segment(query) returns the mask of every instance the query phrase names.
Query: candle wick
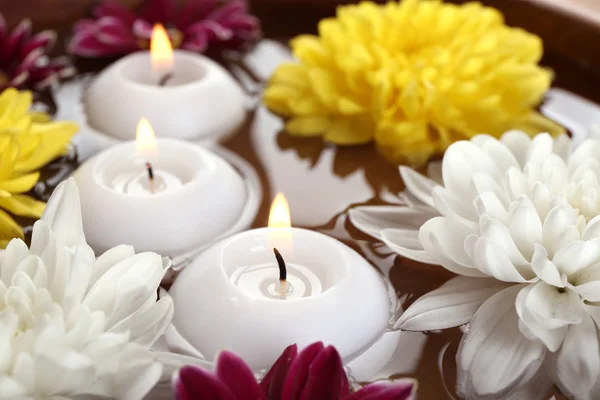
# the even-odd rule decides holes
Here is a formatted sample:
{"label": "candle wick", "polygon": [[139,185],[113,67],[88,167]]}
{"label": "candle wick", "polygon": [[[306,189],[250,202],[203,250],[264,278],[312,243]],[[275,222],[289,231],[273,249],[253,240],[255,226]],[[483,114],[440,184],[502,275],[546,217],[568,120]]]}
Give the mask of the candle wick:
{"label": "candle wick", "polygon": [[173,78],[173,73],[169,72],[170,73],[167,73],[160,78],[158,82],[158,86],[165,86],[168,81]]}
{"label": "candle wick", "polygon": [[151,193],[153,193],[155,192],[155,188],[154,173],[152,167],[152,165],[148,162],[146,162],[146,167],[148,174],[149,181],[149,185]]}
{"label": "candle wick", "polygon": [[287,270],[285,262],[279,251],[275,248],[273,249],[279,268],[279,279],[281,282],[285,282],[287,278]]}
{"label": "candle wick", "polygon": [[273,250],[278,264],[279,270],[279,293],[282,299],[286,299],[285,298],[287,291],[287,286],[286,282],[287,276],[287,270],[285,262],[279,251],[275,247]]}

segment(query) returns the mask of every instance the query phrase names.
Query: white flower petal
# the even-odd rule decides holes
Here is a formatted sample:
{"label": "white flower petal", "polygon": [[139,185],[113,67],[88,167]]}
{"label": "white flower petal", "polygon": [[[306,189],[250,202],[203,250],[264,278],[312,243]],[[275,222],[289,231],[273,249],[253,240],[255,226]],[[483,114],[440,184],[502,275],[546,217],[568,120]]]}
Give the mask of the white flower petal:
{"label": "white flower petal", "polygon": [[568,324],[551,329],[539,322],[531,313],[527,303],[529,296],[535,285],[530,285],[520,291],[516,299],[515,305],[517,313],[519,317],[519,328],[522,334],[527,338],[531,340],[541,340],[548,349],[553,352],[559,348],[568,330]]}
{"label": "white flower petal", "polygon": [[508,223],[508,212],[505,206],[501,200],[495,193],[488,191],[489,192],[484,192],[479,195],[474,202],[474,206],[478,215],[486,214],[491,218],[496,219],[502,222],[503,224]]}
{"label": "white flower petal", "polygon": [[572,174],[583,164],[591,159],[600,160],[600,141],[594,140],[584,140],[575,150],[571,156],[569,164],[569,172]]}
{"label": "white flower petal", "polygon": [[5,251],[2,252],[3,256],[0,272],[0,279],[4,282],[10,282],[15,271],[19,263],[29,255],[29,251],[26,244],[21,239],[13,239],[8,244]]}
{"label": "white flower petal", "polygon": [[546,369],[540,368],[535,372],[535,367],[529,369],[531,372],[531,377],[526,377],[522,380],[521,384],[504,397],[501,400],[542,400],[547,399],[547,395],[550,391],[553,385],[552,381],[545,370]]}
{"label": "white flower petal", "polygon": [[28,392],[28,388],[24,387],[21,383],[7,375],[0,375],[0,393],[7,399],[25,399],[30,400],[27,398]]}
{"label": "white flower petal", "polygon": [[403,181],[407,190],[415,197],[424,204],[433,207],[433,202],[431,194],[434,187],[438,186],[438,183],[422,175],[410,168],[402,165],[399,169]]}
{"label": "white flower petal", "polygon": [[553,148],[554,144],[552,137],[547,133],[543,133],[535,136],[532,141],[527,151],[526,160],[529,162],[542,162],[546,160],[553,152]]}
{"label": "white flower petal", "polygon": [[578,295],[571,290],[566,290],[554,287],[542,282],[538,282],[531,290],[526,299],[526,306],[536,320],[549,329],[553,329],[570,324],[577,324],[581,322],[583,311],[583,303]]}
{"label": "white flower petal", "polygon": [[548,251],[549,258],[553,258],[558,251],[569,243],[579,239],[579,233],[575,226],[576,214],[571,206],[565,204],[552,208],[544,220],[542,232],[544,248]]}
{"label": "white flower petal", "polygon": [[600,239],[593,239],[589,241],[575,241],[567,245],[558,251],[552,260],[553,262],[559,270],[569,276],[600,261]]}
{"label": "white flower petal", "polygon": [[413,231],[397,229],[386,229],[382,231],[381,240],[392,250],[401,256],[419,262],[430,264],[436,264],[423,248],[418,239],[418,231]]}
{"label": "white flower petal", "polygon": [[50,228],[44,221],[38,220],[34,225],[32,235],[30,250],[31,253],[39,256],[42,260],[46,270],[49,283],[53,281],[56,268],[57,258],[57,249],[55,241]]}
{"label": "white flower petal", "polygon": [[131,336],[131,341],[146,347],[151,346],[166,330],[172,319],[174,312],[173,300],[170,296],[166,295],[157,302],[155,297],[150,297],[146,304],[139,310],[129,318],[114,327],[111,331],[118,332],[129,332]]}
{"label": "white flower petal", "polygon": [[12,341],[17,329],[18,322],[18,318],[16,314],[12,312],[5,312],[0,315],[0,377],[4,375],[11,366],[12,362],[11,355],[13,350],[12,345]]}
{"label": "white flower petal", "polygon": [[86,244],[75,245],[71,263],[72,267],[69,271],[70,273],[65,284],[65,289],[63,302],[63,306],[67,313],[74,307],[80,304],[87,290],[95,261],[95,256],[93,250]]}
{"label": "white flower petal", "polygon": [[114,384],[114,397],[121,400],[142,400],[160,379],[162,372],[162,366],[160,362],[155,362],[155,358],[153,354],[140,346],[129,345],[125,351],[121,353],[119,362],[122,368],[125,373],[117,375]]}
{"label": "white flower petal", "polygon": [[536,275],[542,280],[550,285],[558,287],[564,287],[561,278],[560,273],[556,266],[548,258],[548,252],[544,247],[536,243],[534,254],[532,258],[531,266]]}
{"label": "white flower petal", "polygon": [[400,329],[411,331],[423,331],[443,329],[462,325],[468,322],[480,306],[493,295],[508,285],[495,279],[477,278],[458,276],[445,283],[439,288],[426,294],[413,303],[402,315],[397,324]]}
{"label": "white flower petal", "polygon": [[486,141],[481,146],[484,151],[492,158],[498,167],[500,173],[503,174],[510,168],[513,167],[519,168],[520,166],[519,162],[516,157],[506,145],[491,136],[491,139]]}
{"label": "white flower petal", "polygon": [[511,201],[518,199],[521,195],[530,195],[530,190],[529,185],[525,176],[522,171],[516,168],[511,168],[506,172],[504,177],[502,181],[503,185],[508,197]]}
{"label": "white flower petal", "polygon": [[98,257],[95,263],[89,283],[90,288],[102,275],[117,263],[136,254],[135,253],[133,246],[127,245],[119,245],[107,251]]}
{"label": "white flower petal", "polygon": [[516,159],[519,163],[522,168],[525,165],[527,153],[529,147],[531,143],[531,138],[525,133],[521,131],[514,130],[505,133],[501,136],[500,141],[503,144],[514,154]]}
{"label": "white flower petal", "polygon": [[462,275],[476,277],[484,277],[486,276],[475,268],[472,261],[466,253],[464,247],[464,242],[467,236],[475,232],[468,227],[445,217],[436,217],[426,222],[421,228],[419,232],[419,240],[426,252],[433,260],[452,272]]}
{"label": "white flower petal", "polygon": [[572,151],[572,141],[570,137],[566,134],[561,134],[554,138],[553,148],[553,152],[566,162],[568,162],[570,159]]}
{"label": "white flower petal", "polygon": [[552,207],[552,195],[549,188],[545,185],[540,182],[536,182],[533,189],[532,194],[532,202],[534,203],[539,216],[542,221],[546,218]]}
{"label": "white flower petal", "polygon": [[162,258],[154,253],[141,253],[134,256],[129,257],[115,265],[99,278],[83,300],[83,304],[88,306],[93,311],[98,310],[107,305],[103,298],[112,292],[105,292],[106,288],[114,287],[114,302],[110,310],[104,309],[107,315],[107,327],[110,328],[140,308],[157,289],[163,276],[162,263]]}
{"label": "white flower petal", "polygon": [[510,223],[509,227],[510,233],[517,247],[526,259],[531,260],[533,253],[535,243],[540,243],[542,239],[542,223],[534,205],[528,197],[521,196],[518,201],[512,204],[509,211],[510,215]]}
{"label": "white flower petal", "polygon": [[540,343],[526,339],[520,332],[518,328],[518,318],[514,307],[515,299],[522,285],[514,285],[497,293],[484,303],[471,320],[469,331],[463,337],[457,355],[458,368],[459,372],[458,381],[458,392],[466,398],[479,398],[486,395],[501,394],[511,390],[527,376],[531,376],[531,368],[538,370],[545,353],[545,347]]}
{"label": "white flower petal", "polygon": [[595,302],[600,301],[600,262],[578,271],[575,275],[569,276],[569,282],[573,285],[573,289],[584,299],[588,301]]}
{"label": "white flower petal", "polygon": [[484,274],[505,282],[523,283],[532,281],[535,277],[524,277],[519,271],[501,247],[495,244],[485,237],[480,237],[475,244],[473,251],[473,257],[474,265]]}
{"label": "white flower petal", "polygon": [[417,232],[422,225],[428,220],[440,214],[434,209],[427,207],[373,206],[361,206],[349,210],[349,217],[353,225],[362,231],[380,240],[381,240],[381,231],[388,228],[411,229]]}
{"label": "white flower petal", "polygon": [[31,388],[35,387],[35,363],[33,358],[30,353],[22,352],[16,355],[15,362],[13,368],[12,373],[12,377],[18,381],[26,387]]}
{"label": "white flower petal", "polygon": [[512,237],[508,228],[501,221],[493,219],[486,215],[482,215],[479,222],[481,234],[488,239],[492,243],[498,246],[502,251],[507,256],[518,271],[523,275],[527,275],[531,274],[530,264],[521,253]]}
{"label": "white flower petal", "polygon": [[559,351],[552,358],[554,362],[554,368],[551,368],[551,372],[554,376],[555,381],[564,393],[572,396],[578,399],[592,399],[597,398],[598,393],[591,393],[592,389],[595,387],[600,375],[600,348],[598,342],[598,331],[593,321],[589,316],[585,316],[580,324],[572,325],[569,330]]}
{"label": "white flower petal", "polygon": [[474,227],[476,227],[477,216],[475,207],[474,207],[473,203],[466,203],[463,198],[440,186],[438,186],[433,191],[432,195],[435,206],[441,215],[458,220],[467,225]]}
{"label": "white flower petal", "polygon": [[472,183],[472,176],[477,172],[482,172],[488,174],[499,181],[501,175],[493,159],[478,146],[468,141],[461,141],[453,143],[447,150],[442,161],[442,170],[444,185],[450,192],[460,194],[462,198],[467,200],[469,204],[476,196],[475,188]]}
{"label": "white flower petal", "polygon": [[58,185],[47,203],[42,219],[50,226],[58,242],[63,245],[70,247],[78,244],[85,243],[85,236],[83,231],[80,200],[78,188],[74,178],[70,178]]}

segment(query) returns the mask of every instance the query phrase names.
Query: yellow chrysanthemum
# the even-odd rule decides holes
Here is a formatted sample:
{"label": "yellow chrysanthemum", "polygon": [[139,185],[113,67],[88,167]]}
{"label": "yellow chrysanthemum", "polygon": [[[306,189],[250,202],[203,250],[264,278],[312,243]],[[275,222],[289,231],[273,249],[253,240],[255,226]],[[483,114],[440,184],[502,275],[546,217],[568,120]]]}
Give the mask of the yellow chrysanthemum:
{"label": "yellow chrysanthemum", "polygon": [[368,2],[338,8],[337,17],[319,22],[319,36],[303,35],[292,40],[291,45],[298,62],[281,65],[272,76],[264,95],[265,103],[271,111],[288,118],[286,129],[291,134],[310,136],[323,134],[326,141],[344,145],[362,144],[375,140],[380,150],[392,161],[419,164],[426,162],[431,156],[441,153],[453,142],[482,132],[497,136],[509,129],[523,129],[532,134],[542,131],[559,132],[563,129],[534,111],[551,84],[552,72],[537,65],[543,53],[541,38],[522,30],[506,26],[500,11],[471,2],[460,6],[433,0],[405,0],[381,5]]}
{"label": "yellow chrysanthemum", "polygon": [[22,229],[9,214],[33,218],[41,217],[45,204],[24,194],[33,188],[39,177],[37,170],[65,152],[68,143],[78,128],[76,124],[69,122],[51,122],[48,115],[41,113],[31,112],[32,96],[30,92],[24,91],[20,92],[14,89],[7,89],[0,94],[0,248],[4,247],[8,240],[15,237],[23,237]]}

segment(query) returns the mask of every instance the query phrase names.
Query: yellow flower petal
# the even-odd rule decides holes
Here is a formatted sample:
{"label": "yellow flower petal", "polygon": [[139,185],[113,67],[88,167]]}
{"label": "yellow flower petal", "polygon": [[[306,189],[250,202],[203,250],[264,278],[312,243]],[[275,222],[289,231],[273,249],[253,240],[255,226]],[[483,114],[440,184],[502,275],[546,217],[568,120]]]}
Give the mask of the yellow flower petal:
{"label": "yellow flower petal", "polygon": [[0,209],[0,238],[4,238],[1,240],[9,240],[13,238],[19,238],[24,239],[23,229],[5,212]]}
{"label": "yellow flower petal", "polygon": [[368,143],[372,140],[373,134],[373,127],[371,121],[367,118],[351,118],[338,117],[332,118],[332,122],[325,132],[324,139],[329,142],[341,145],[356,145]]}
{"label": "yellow flower petal", "polygon": [[9,134],[8,135],[0,136],[0,182],[11,177],[13,173],[17,159],[19,155],[19,147]]}
{"label": "yellow flower petal", "polygon": [[12,193],[23,193],[31,190],[38,181],[40,176],[39,172],[35,172],[18,176],[3,180],[0,180],[0,189]]}
{"label": "yellow flower petal", "polygon": [[26,159],[20,160],[17,164],[16,170],[20,172],[24,172],[36,170],[65,153],[67,149],[67,145],[79,128],[77,124],[69,122],[55,122],[57,123],[39,124],[33,124],[31,130],[32,134],[39,134],[41,140],[34,153]]}
{"label": "yellow flower petal", "polygon": [[37,218],[41,217],[45,208],[45,203],[34,199],[25,195],[15,195],[8,197],[0,197],[0,208],[4,209],[15,215],[26,217]]}
{"label": "yellow flower petal", "polygon": [[330,119],[327,117],[297,117],[291,119],[287,122],[285,126],[285,130],[289,133],[293,135],[304,136],[312,136],[321,135],[329,127],[330,123]]}
{"label": "yellow flower petal", "polygon": [[547,119],[536,118],[535,110],[550,86],[554,74],[538,64],[543,52],[542,40],[537,36],[506,25],[501,12],[476,2],[460,5],[428,0],[388,1],[384,6],[366,1],[358,4],[338,7],[336,17],[322,20],[318,25],[319,36],[301,35],[290,42],[298,63],[289,63],[277,70],[269,82],[264,99],[270,110],[292,119],[288,123],[292,130],[313,135],[322,122],[320,117],[329,116],[332,122],[323,132],[324,140],[340,144],[366,143],[374,137],[382,153],[395,162],[418,163],[444,151],[452,142],[484,132],[497,136],[507,130],[525,126],[529,131],[543,127],[553,133],[561,130]]}

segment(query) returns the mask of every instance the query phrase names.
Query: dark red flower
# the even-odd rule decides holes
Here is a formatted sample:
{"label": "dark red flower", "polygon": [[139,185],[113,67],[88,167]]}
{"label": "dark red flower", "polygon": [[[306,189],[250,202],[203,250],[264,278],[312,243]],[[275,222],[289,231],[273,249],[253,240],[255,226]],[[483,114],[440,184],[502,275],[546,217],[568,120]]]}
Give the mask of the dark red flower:
{"label": "dark red flower", "polygon": [[33,34],[30,20],[25,19],[10,33],[2,13],[0,16],[0,92],[8,87],[23,88],[42,90],[61,79],[74,75],[75,70],[67,57],[49,58],[49,54],[53,48],[56,37],[56,32],[48,30]]}
{"label": "dark red flower", "polygon": [[241,50],[258,39],[260,35],[260,26],[257,18],[249,14],[246,1],[242,0],[223,1],[219,0],[188,0],[184,6],[178,7],[176,0],[147,0],[138,15],[120,4],[109,0],[98,5],[93,12],[95,19],[84,19],[75,24],[73,37],[69,45],[69,51],[73,54],[84,57],[96,57],[122,55],[141,49],[148,49],[153,25],[159,22],[166,27],[174,48],[180,48],[201,53],[214,49],[230,49]]}
{"label": "dark red flower", "polygon": [[180,369],[174,379],[174,392],[177,400],[344,400],[405,400],[414,398],[415,384],[413,380],[403,380],[392,383],[376,383],[368,385],[352,393],[337,350],[331,346],[325,347],[320,341],[307,347],[298,354],[296,345],[289,346],[258,384],[254,374],[245,362],[233,353],[225,351],[221,353],[217,361],[214,374],[199,367],[187,366]]}

